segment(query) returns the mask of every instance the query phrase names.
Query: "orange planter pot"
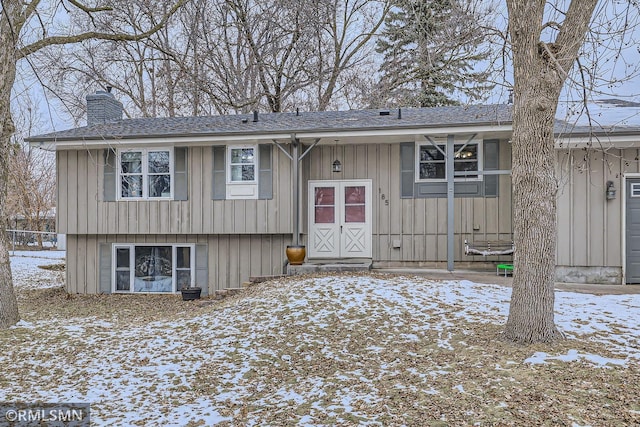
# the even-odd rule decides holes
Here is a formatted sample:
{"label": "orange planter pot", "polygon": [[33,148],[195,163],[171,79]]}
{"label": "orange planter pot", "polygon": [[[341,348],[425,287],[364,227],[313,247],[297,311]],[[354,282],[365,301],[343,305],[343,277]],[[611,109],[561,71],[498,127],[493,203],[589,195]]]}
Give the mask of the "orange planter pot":
{"label": "orange planter pot", "polygon": [[290,265],[302,265],[304,261],[306,254],[306,250],[304,245],[291,245],[286,247],[286,254]]}

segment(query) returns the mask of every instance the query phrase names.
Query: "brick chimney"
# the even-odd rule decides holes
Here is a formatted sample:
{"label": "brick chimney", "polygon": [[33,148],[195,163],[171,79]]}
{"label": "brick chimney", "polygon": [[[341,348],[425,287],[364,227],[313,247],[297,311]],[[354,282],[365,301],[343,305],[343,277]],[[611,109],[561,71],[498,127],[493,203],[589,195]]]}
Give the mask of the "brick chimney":
{"label": "brick chimney", "polygon": [[90,94],[86,96],[87,104],[87,124],[88,126],[122,120],[123,112],[123,104],[115,99],[114,95],[111,92],[111,87],[107,87],[107,91],[98,91],[94,94]]}

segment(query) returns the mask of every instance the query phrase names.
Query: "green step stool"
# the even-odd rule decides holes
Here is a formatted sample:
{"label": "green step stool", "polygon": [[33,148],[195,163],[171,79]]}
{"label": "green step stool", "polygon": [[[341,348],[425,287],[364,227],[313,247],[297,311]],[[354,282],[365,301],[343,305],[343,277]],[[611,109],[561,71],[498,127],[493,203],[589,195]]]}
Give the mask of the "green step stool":
{"label": "green step stool", "polygon": [[503,273],[506,278],[508,274],[513,276],[513,268],[514,268],[512,264],[498,264],[497,266],[496,275],[501,275],[499,274]]}

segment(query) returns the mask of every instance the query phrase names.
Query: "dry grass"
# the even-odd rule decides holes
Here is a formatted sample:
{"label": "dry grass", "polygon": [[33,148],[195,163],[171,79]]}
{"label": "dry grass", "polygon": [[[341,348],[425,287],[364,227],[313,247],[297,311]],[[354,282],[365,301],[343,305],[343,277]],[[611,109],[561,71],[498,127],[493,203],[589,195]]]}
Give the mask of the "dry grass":
{"label": "dry grass", "polygon": [[[19,291],[21,317],[28,322],[55,319],[88,318],[110,322],[116,330],[155,321],[177,322],[194,334],[206,337],[189,341],[190,351],[210,352],[224,340],[228,349],[204,361],[190,378],[182,396],[209,398],[243,390],[236,398],[219,398],[216,410],[230,420],[219,425],[294,425],[305,422],[311,425],[357,425],[361,424],[424,426],[569,426],[573,425],[612,426],[640,425],[640,370],[637,360],[629,360],[626,367],[613,366],[599,367],[585,361],[571,362],[552,361],[546,364],[532,365],[523,361],[535,352],[566,354],[571,348],[583,353],[620,358],[602,344],[589,341],[588,337],[546,345],[524,346],[510,344],[500,339],[502,325],[472,322],[449,315],[459,309],[442,303],[426,308],[419,319],[412,312],[404,310],[382,311],[377,307],[350,309],[332,316],[332,302],[341,297],[327,290],[307,312],[286,306],[292,295],[300,295],[299,279],[284,279],[258,285],[245,292],[222,301],[182,302],[178,296],[128,295],[89,296],[68,295],[60,288]],[[232,316],[253,322],[235,324],[237,336],[232,340],[227,332],[206,336],[201,319]],[[0,348],[35,338],[30,334],[13,334],[9,331],[0,331]],[[426,317],[447,325],[445,330],[421,323]],[[264,318],[264,328],[255,325],[270,308],[275,310],[274,318]],[[316,315],[324,310],[323,327],[318,327]],[[239,372],[234,383],[224,377]],[[17,360],[10,369],[21,369]],[[247,368],[241,371],[234,368],[241,365]],[[410,335],[417,339],[398,339]]]}
{"label": "dry grass", "polygon": [[39,266],[39,268],[46,270],[53,271],[65,271],[66,266],[64,263],[60,263],[58,264],[52,264]]}
{"label": "dry grass", "polygon": [[198,305],[182,301],[179,295],[125,295],[121,294],[109,295],[79,295],[69,294],[61,287],[38,290],[24,290],[18,293],[21,317],[25,321],[31,322],[55,318],[92,317],[102,320],[120,322],[127,324],[159,320],[171,320],[184,317],[199,312]]}

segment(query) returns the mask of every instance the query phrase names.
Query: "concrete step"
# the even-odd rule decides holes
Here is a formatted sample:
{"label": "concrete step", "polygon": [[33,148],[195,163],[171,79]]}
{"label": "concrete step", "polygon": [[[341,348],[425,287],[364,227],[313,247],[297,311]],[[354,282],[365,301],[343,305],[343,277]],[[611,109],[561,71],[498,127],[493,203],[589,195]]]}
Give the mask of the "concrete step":
{"label": "concrete step", "polygon": [[366,271],[370,271],[372,267],[372,261],[364,261],[366,262],[332,263],[305,263],[301,265],[287,265],[287,275],[295,275],[308,274],[320,272],[345,272]]}

